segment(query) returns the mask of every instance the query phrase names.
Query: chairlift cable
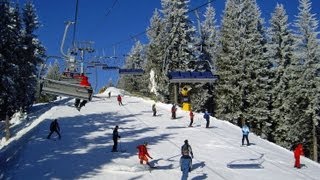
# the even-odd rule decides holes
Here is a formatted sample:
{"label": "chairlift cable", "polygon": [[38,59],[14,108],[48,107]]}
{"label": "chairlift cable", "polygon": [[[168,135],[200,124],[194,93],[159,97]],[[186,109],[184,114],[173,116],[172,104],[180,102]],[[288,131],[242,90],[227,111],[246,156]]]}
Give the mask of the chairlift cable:
{"label": "chairlift cable", "polygon": [[111,9],[110,7],[106,14],[106,16],[108,16],[118,1],[119,0],[115,0],[113,3]]}
{"label": "chairlift cable", "polygon": [[[150,28],[150,29],[143,31],[132,36],[129,36],[131,37],[123,40],[122,40],[110,45],[111,46],[113,46],[125,43],[125,42],[130,41],[133,39],[135,39],[140,36],[147,33],[149,31],[153,29],[154,28]],[[196,7],[196,8],[190,10],[185,13],[188,14],[197,10],[213,2],[215,0],[208,0],[208,2]]]}
{"label": "chairlift cable", "polygon": [[74,24],[74,29],[73,33],[72,42],[73,47],[76,47],[75,42],[76,31],[78,15],[78,8],[79,0],[76,0],[76,7],[75,11]]}

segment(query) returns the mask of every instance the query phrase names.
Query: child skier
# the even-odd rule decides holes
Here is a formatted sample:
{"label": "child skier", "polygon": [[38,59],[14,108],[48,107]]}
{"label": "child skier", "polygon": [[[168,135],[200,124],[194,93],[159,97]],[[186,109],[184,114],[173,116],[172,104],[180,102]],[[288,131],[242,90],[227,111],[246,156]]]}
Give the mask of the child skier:
{"label": "child skier", "polygon": [[151,166],[148,160],[148,156],[151,159],[153,159],[149,154],[147,150],[147,147],[148,143],[146,142],[143,143],[145,144],[139,145],[136,147],[138,150],[138,156],[140,160],[140,164],[143,164],[143,161],[145,161],[147,165],[151,168],[155,168],[152,166]]}
{"label": "child skier", "polygon": [[152,106],[153,116],[156,116],[157,111],[156,110],[156,104],[153,104]]}

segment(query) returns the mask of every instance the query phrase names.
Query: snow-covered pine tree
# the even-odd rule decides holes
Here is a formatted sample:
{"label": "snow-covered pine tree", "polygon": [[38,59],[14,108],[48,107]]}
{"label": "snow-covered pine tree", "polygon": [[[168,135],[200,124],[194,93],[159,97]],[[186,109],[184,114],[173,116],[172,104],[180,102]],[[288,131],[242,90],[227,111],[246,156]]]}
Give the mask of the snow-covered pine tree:
{"label": "snow-covered pine tree", "polygon": [[243,71],[244,79],[240,80],[240,89],[244,90],[242,99],[243,113],[244,116],[249,122],[255,132],[263,137],[267,137],[271,130],[269,126],[270,115],[270,111],[269,107],[270,103],[270,85],[269,81],[270,73],[270,63],[266,55],[266,37],[265,30],[263,26],[263,21],[260,10],[255,0],[243,0],[243,9],[241,14],[240,21],[243,26],[240,29],[240,41],[245,44],[243,55]]}
{"label": "snow-covered pine tree", "polygon": [[35,31],[39,28],[39,24],[37,16],[34,5],[30,2],[28,2],[24,5],[22,14],[23,26],[24,24],[21,39],[21,45],[19,63],[19,84],[20,86],[18,90],[21,98],[21,108],[25,110],[28,107],[32,105],[35,100],[35,96],[37,85],[37,67],[42,60],[44,53],[44,49],[41,44],[36,35],[35,36]]}
{"label": "snow-covered pine tree", "polygon": [[235,0],[227,0],[226,3],[221,25],[219,43],[218,55],[216,61],[216,73],[219,77],[219,78],[215,87],[216,112],[216,116],[221,119],[227,120],[231,122],[236,123],[238,119],[242,113],[242,94],[239,85],[240,78],[242,78],[242,67],[240,62],[243,57],[241,56],[242,50],[241,42],[239,42],[239,33],[238,18],[240,15],[238,8],[238,4],[236,4]]}
{"label": "snow-covered pine tree", "polygon": [[[118,86],[130,92],[138,92],[142,93],[144,92],[148,92],[147,88],[148,86],[147,82],[140,76],[130,75],[122,75],[119,80],[119,82]],[[144,47],[141,43],[140,41],[136,41],[129,54],[126,58],[126,62],[125,67],[127,69],[144,69],[145,63]]]}
{"label": "snow-covered pine tree", "polygon": [[222,23],[219,53],[217,60],[217,73],[220,77],[216,88],[217,110],[218,117],[228,120],[234,123],[239,123],[239,117],[242,116],[249,121],[254,130],[261,135],[261,130],[263,123],[269,116],[268,106],[269,102],[268,83],[268,78],[269,74],[268,67],[269,63],[265,55],[265,45],[266,41],[264,37],[262,24],[263,21],[260,16],[260,11],[255,0],[227,0],[224,14]]}
{"label": "snow-covered pine tree", "polygon": [[153,14],[152,18],[150,20],[150,26],[147,30],[147,36],[149,40],[149,42],[146,46],[146,63],[145,70],[146,74],[145,78],[149,81],[149,85],[148,86],[152,94],[157,95],[159,99],[163,99],[163,94],[160,89],[166,87],[167,87],[166,81],[165,81],[163,77],[166,77],[166,74],[163,74],[162,63],[162,56],[164,53],[164,46],[162,46],[161,38],[160,36],[163,29],[163,22],[160,15],[158,10],[156,9]]}
{"label": "snow-covered pine tree", "polygon": [[[162,63],[163,67],[164,75],[171,71],[184,71],[188,70],[188,65],[190,61],[195,60],[193,50],[189,47],[193,47],[194,39],[195,28],[193,27],[191,22],[188,18],[188,8],[189,0],[161,0],[162,9],[164,26],[160,36],[161,36],[162,46],[164,46],[164,53],[162,56]],[[170,99],[173,100],[173,89],[171,84],[168,88],[164,89],[160,89],[161,93],[165,93],[164,96],[171,95]]]}
{"label": "snow-covered pine tree", "polygon": [[[199,71],[210,71],[214,72],[214,67],[216,56],[216,52],[218,40],[218,31],[216,25],[215,10],[209,2],[204,15],[204,21],[200,23],[199,35],[198,42],[196,43],[199,49],[200,55],[197,60],[197,67],[193,67],[194,70]],[[195,84],[191,92],[191,100],[192,108],[194,111],[198,111],[206,109],[213,114],[214,108],[212,96],[213,84],[208,83],[204,84],[202,83],[200,84]]]}
{"label": "snow-covered pine tree", "polygon": [[288,72],[288,68],[293,60],[293,46],[294,40],[290,29],[289,28],[288,17],[284,8],[282,4],[277,4],[274,11],[271,16],[270,22],[270,26],[268,30],[268,57],[272,63],[273,67],[273,75],[271,79],[272,91],[271,93],[272,95],[271,117],[270,126],[272,130],[272,134],[269,134],[268,140],[274,141],[278,144],[282,144],[287,134],[288,128],[287,120],[285,118],[285,110],[289,107],[286,107],[288,99],[288,82],[292,74]]}
{"label": "snow-covered pine tree", "polygon": [[18,50],[20,46],[19,42],[20,38],[20,27],[18,19],[20,18],[17,15],[18,9],[12,7],[9,1],[5,0],[0,3],[0,40],[0,76],[0,105],[1,119],[5,119],[6,112],[10,117],[17,110],[19,109],[18,105],[19,103],[17,100],[17,90],[18,86],[15,80],[15,75],[19,72],[17,64],[18,58]]}
{"label": "snow-covered pine tree", "polygon": [[299,141],[304,143],[306,149],[310,152],[310,156],[316,161],[318,160],[318,136],[316,129],[319,123],[319,84],[320,83],[319,78],[320,60],[319,51],[319,40],[317,37],[319,33],[318,28],[318,21],[313,13],[311,13],[311,4],[310,0],[299,0],[299,12],[294,25],[297,29],[296,39],[297,37],[295,55],[301,65],[301,74],[296,84],[300,88],[294,88],[295,91],[292,91],[292,100],[290,109],[292,121],[292,125],[290,127],[288,135],[291,139],[290,140]]}

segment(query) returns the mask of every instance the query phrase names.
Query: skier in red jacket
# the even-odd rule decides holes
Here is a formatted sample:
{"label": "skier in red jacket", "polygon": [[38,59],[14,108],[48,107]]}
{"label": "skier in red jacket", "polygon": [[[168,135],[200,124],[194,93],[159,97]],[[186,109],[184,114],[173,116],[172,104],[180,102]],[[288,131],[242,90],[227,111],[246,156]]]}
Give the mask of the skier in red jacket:
{"label": "skier in red jacket", "polygon": [[295,161],[294,167],[300,169],[301,167],[300,160],[300,156],[303,155],[304,155],[303,148],[302,144],[300,143],[295,147],[294,151],[294,155]]}
{"label": "skier in red jacket", "polygon": [[[86,88],[87,88],[89,97],[89,100],[91,100],[91,98],[93,91],[91,85],[88,80],[88,77],[86,76],[82,73],[79,77],[81,79],[80,84],[82,86]],[[87,102],[87,100],[84,100],[80,103],[81,100],[78,97],[75,101],[75,106],[78,110],[79,112],[80,110]]]}
{"label": "skier in red jacket", "polygon": [[120,94],[117,96],[117,100],[119,105],[123,105],[122,102],[122,98]]}
{"label": "skier in red jacket", "polygon": [[140,145],[137,146],[138,152],[138,156],[140,160],[140,164],[143,164],[143,161],[145,161],[147,165],[151,168],[153,168],[148,161],[148,157],[152,159],[153,159],[149,154],[147,150],[147,147],[145,147],[149,144],[146,142],[144,144]]}

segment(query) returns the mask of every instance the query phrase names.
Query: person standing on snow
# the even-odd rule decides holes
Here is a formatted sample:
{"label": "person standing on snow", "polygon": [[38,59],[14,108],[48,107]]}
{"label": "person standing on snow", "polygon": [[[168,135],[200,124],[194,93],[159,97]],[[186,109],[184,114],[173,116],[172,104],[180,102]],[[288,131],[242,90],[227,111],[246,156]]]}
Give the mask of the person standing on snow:
{"label": "person standing on snow", "polygon": [[294,154],[295,162],[294,167],[300,169],[301,167],[300,160],[300,156],[303,155],[304,155],[303,147],[301,143],[299,143],[294,149]]}
{"label": "person standing on snow", "polygon": [[156,104],[153,104],[152,106],[153,116],[156,116],[157,111],[156,110]]}
{"label": "person standing on snow", "polygon": [[190,158],[193,158],[193,154],[192,149],[188,142],[188,140],[185,140],[183,145],[181,147],[181,155],[187,155],[192,157]]}
{"label": "person standing on snow", "polygon": [[249,128],[245,122],[244,125],[242,127],[242,135],[243,133],[242,141],[242,145],[244,145],[244,141],[246,138],[247,146],[249,146],[250,145],[248,137],[250,131]]}
{"label": "person standing on snow", "polygon": [[171,116],[172,119],[176,119],[176,113],[177,109],[175,104],[173,104],[171,109],[172,117]]}
{"label": "person standing on snow", "polygon": [[120,94],[117,96],[117,99],[119,106],[123,105],[122,102],[122,98]]}
{"label": "person standing on snow", "polygon": [[118,129],[119,128],[118,125],[116,126],[115,127],[113,131],[113,140],[114,144],[112,150],[112,152],[118,152],[118,148],[117,150],[118,144],[118,139],[122,138],[119,136]]}
{"label": "person standing on snow", "polygon": [[144,144],[139,145],[136,147],[138,150],[138,156],[140,160],[140,164],[143,164],[144,160],[145,161],[147,165],[151,168],[153,168],[150,164],[148,160],[148,156],[151,159],[153,159],[149,154],[147,150],[147,147],[148,143],[146,142],[144,142]]}
{"label": "person standing on snow", "polygon": [[181,180],[187,180],[189,172],[191,171],[192,165],[192,158],[188,155],[182,155],[180,159],[180,168],[182,172],[182,175]]}
{"label": "person standing on snow", "polygon": [[209,114],[207,110],[206,110],[203,116],[203,117],[206,121],[206,128],[209,128],[210,120],[210,112]]}
{"label": "person standing on snow", "polygon": [[61,139],[60,130],[59,124],[56,118],[55,120],[51,122],[50,127],[50,132],[48,136],[47,135],[47,139],[50,139],[51,135],[55,132],[58,134],[59,138],[60,139]]}
{"label": "person standing on snow", "polygon": [[192,127],[193,122],[194,118],[194,112],[193,114],[192,110],[191,108],[189,114],[190,118],[190,122],[189,127]]}
{"label": "person standing on snow", "polygon": [[111,91],[109,91],[108,94],[108,98],[111,98]]}

